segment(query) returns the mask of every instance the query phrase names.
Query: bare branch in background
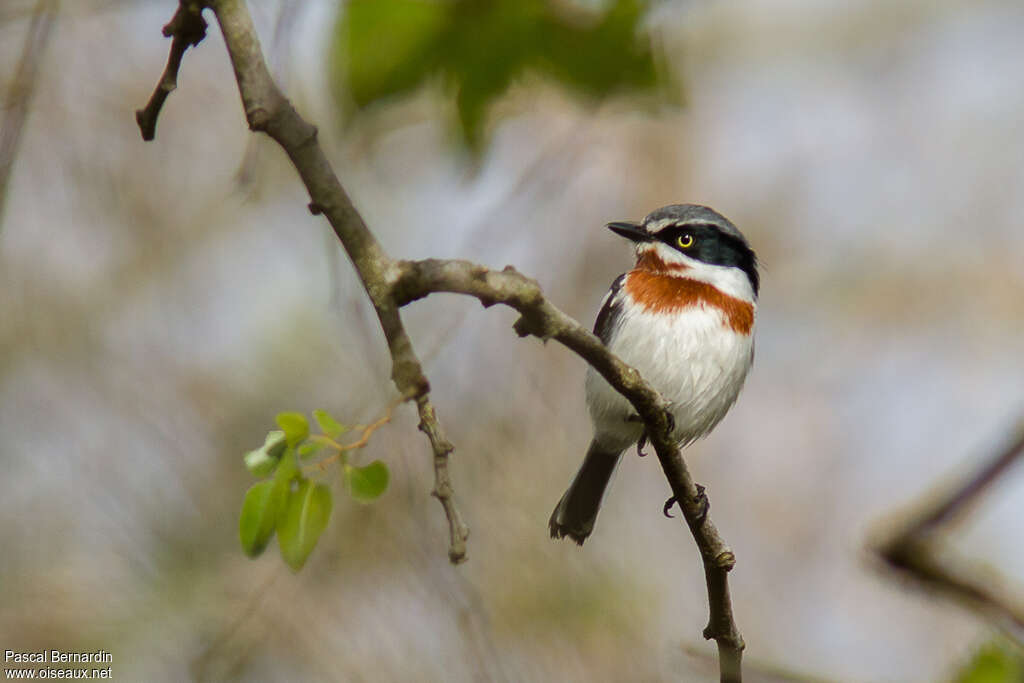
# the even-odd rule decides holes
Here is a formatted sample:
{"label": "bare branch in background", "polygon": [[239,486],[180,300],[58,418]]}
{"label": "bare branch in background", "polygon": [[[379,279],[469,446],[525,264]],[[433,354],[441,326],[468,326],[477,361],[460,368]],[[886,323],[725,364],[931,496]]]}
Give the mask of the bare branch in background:
{"label": "bare branch in background", "polygon": [[454,563],[464,559],[467,530],[453,502],[447,466],[453,447],[445,438],[428,398],[429,384],[399,314],[403,306],[437,291],[474,296],[486,306],[502,303],[521,313],[514,330],[521,336],[533,335],[543,340],[556,339],[589,363],[632,403],[643,420],[673,494],[677,499],[703,559],[711,615],[703,637],[717,641],[722,682],[740,682],[743,641],[733,618],[727,578],[736,560],[707,515],[707,500],[690,475],[677,445],[671,439],[665,401],[632,369],[607,350],[597,337],[546,299],[537,283],[509,267],[497,272],[466,261],[427,260],[415,262],[390,259],[351,202],[318,143],[316,128],[302,119],[271,78],[245,0],[215,0],[209,3],[220,23],[250,129],[267,134],[284,148],[310,194],[310,210],[327,218],[355,268],[379,318],[393,362],[392,379],[402,396],[418,402],[422,429],[429,438],[434,455],[436,496],[444,507],[451,532],[449,556]]}
{"label": "bare branch in background", "polygon": [[180,0],[179,8],[168,24],[163,27],[163,36],[173,38],[168,61],[163,74],[145,108],[136,111],[136,121],[140,128],[143,139],[148,141],[154,139],[157,121],[162,107],[167,97],[177,86],[177,77],[183,56],[188,47],[197,45],[205,38],[207,25],[201,14],[203,7],[200,3],[188,0]]}
{"label": "bare branch in background", "polygon": [[58,0],[38,0],[33,11],[32,17],[18,64],[4,101],[5,114],[0,129],[0,226],[6,204],[7,189],[31,101],[38,79],[39,67],[49,41],[58,10]]}
{"label": "bare branch in background", "polygon": [[966,603],[1011,627],[1019,634],[1024,632],[1024,605],[1014,603],[1009,597],[997,595],[992,589],[991,572],[950,560],[943,552],[942,542],[945,531],[968,512],[992,486],[1024,453],[1024,421],[1021,421],[1006,447],[958,485],[940,494],[929,494],[922,510],[904,528],[888,540],[878,545],[876,551],[889,566],[927,587]]}

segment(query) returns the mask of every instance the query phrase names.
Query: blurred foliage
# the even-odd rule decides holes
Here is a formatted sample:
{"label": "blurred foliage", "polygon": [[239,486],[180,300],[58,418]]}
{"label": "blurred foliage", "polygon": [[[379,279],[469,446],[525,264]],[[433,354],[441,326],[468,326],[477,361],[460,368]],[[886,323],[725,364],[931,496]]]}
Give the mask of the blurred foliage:
{"label": "blurred foliage", "polygon": [[313,417],[324,434],[311,436],[307,419],[300,413],[281,413],[275,418],[280,429],[269,432],[262,446],[245,454],[243,459],[249,472],[258,477],[272,477],[250,487],[244,496],[239,522],[239,537],[243,550],[251,557],[260,556],[276,533],[282,558],[295,572],[303,567],[329,521],[333,504],[330,488],[325,484],[312,481],[304,475],[301,462],[310,460],[323,451],[334,451],[307,466],[324,473],[330,464],[339,463],[347,489],[355,500],[364,503],[373,502],[386,491],[390,479],[388,467],[379,460],[364,466],[352,465],[348,459],[348,452],[365,445],[369,432],[358,442],[345,446],[335,440],[350,429],[325,411],[316,410]]}
{"label": "blurred foliage", "polygon": [[344,109],[364,110],[372,105],[413,93],[425,84],[440,81],[454,97],[462,141],[476,154],[482,150],[487,111],[523,74],[535,73],[551,79],[572,92],[598,99],[621,92],[652,92],[667,81],[643,24],[645,0],[612,0],[599,12],[548,0],[352,0],[340,10],[332,51],[334,94]]}
{"label": "blurred foliage", "polygon": [[1019,651],[1015,651],[1000,643],[988,643],[979,649],[971,659],[953,679],[953,683],[1024,683],[1024,658]]}

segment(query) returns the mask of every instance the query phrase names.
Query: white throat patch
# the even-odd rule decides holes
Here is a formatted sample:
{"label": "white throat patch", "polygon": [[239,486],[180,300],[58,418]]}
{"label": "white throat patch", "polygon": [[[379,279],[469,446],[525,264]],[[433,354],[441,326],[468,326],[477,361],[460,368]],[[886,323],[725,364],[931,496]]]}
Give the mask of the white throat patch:
{"label": "white throat patch", "polygon": [[636,244],[636,254],[638,259],[646,253],[654,253],[660,260],[669,265],[683,266],[687,269],[677,275],[706,283],[715,287],[725,294],[747,302],[755,303],[755,296],[749,278],[740,268],[731,266],[712,265],[687,256],[663,242],[655,241]]}

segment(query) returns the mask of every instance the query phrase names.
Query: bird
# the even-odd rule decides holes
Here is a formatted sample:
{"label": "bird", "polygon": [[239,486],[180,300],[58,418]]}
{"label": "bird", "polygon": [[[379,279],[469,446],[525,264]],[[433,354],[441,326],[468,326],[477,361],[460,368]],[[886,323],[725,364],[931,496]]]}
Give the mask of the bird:
{"label": "bird", "polygon": [[[704,205],[675,204],[656,209],[639,222],[609,222],[607,228],[632,242],[636,258],[634,267],[616,278],[603,300],[592,331],[612,353],[634,368],[667,402],[672,439],[682,447],[710,433],[735,403],[754,360],[754,329],[760,282],[757,256],[740,230],[720,213]],[[552,538],[568,537],[581,546],[592,532],[606,489],[625,450],[638,443],[638,454],[645,438],[644,426],[632,405],[592,367],[588,367],[585,383],[586,402],[593,427],[593,437],[580,468],[554,510],[548,523]],[[671,497],[665,507],[666,512],[674,501]]]}

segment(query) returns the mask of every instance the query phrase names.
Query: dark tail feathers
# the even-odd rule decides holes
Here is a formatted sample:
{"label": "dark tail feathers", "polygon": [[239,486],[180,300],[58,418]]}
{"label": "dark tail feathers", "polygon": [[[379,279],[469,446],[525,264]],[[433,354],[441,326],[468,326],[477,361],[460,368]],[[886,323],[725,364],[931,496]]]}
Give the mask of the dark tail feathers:
{"label": "dark tail feathers", "polygon": [[580,469],[553,512],[549,522],[550,533],[553,539],[568,536],[578,544],[582,545],[593,529],[604,493],[623,451],[608,452],[593,441],[590,446]]}

